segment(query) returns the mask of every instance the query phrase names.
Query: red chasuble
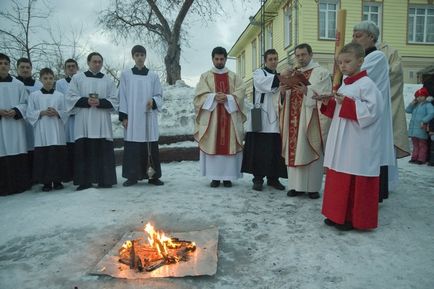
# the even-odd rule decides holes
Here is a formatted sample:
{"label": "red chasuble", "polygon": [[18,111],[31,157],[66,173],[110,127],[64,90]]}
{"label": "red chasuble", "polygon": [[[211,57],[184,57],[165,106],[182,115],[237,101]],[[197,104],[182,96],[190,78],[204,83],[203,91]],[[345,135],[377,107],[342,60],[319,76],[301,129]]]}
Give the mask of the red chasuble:
{"label": "red chasuble", "polygon": [[[297,145],[298,134],[299,128],[299,121],[301,113],[301,109],[303,101],[303,97],[304,97],[303,93],[298,91],[294,89],[295,90],[291,90],[291,99],[289,103],[289,120],[288,147],[289,145],[288,154],[288,166],[295,167],[295,161]],[[304,76],[309,79],[313,69],[303,71]]]}
{"label": "red chasuble", "polygon": [[[216,150],[216,155],[229,155],[229,151],[231,122],[230,114],[226,110],[223,103],[218,103],[216,108],[218,116],[217,115],[218,123],[217,127]],[[229,80],[228,73],[220,74],[214,73],[215,90],[216,94],[220,92],[226,94],[230,94],[229,89]]]}

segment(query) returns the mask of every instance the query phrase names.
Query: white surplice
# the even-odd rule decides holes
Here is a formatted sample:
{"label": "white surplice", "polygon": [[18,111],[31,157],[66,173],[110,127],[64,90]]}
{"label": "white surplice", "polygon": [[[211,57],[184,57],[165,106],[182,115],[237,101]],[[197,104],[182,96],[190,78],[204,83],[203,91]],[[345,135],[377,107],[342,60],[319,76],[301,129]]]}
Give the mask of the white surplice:
{"label": "white surplice", "polygon": [[[124,138],[126,141],[139,142],[153,142],[158,141],[159,137],[158,118],[158,114],[162,109],[163,104],[162,89],[158,75],[152,71],[148,71],[148,75],[134,74],[130,68],[122,72],[119,90],[119,98],[120,104],[119,111],[128,115],[128,125],[124,132]],[[157,109],[148,109],[147,104],[151,99],[155,102]]]}
{"label": "white surplice", "polygon": [[[253,79],[255,90],[255,106],[259,106],[261,109],[261,116],[262,128],[261,133],[280,133],[279,127],[278,114],[279,87],[271,88],[275,77],[275,74],[269,72],[264,69],[257,69],[253,74]],[[252,132],[251,121],[251,112],[249,108],[247,118],[246,132]],[[264,99],[262,104],[260,104],[262,94],[264,94]]]}
{"label": "white surplice", "polygon": [[[70,114],[67,121],[65,125],[65,130],[66,142],[69,143],[73,143],[74,141],[74,133],[73,135],[74,128],[74,124],[75,116],[72,114]],[[56,83],[55,89],[65,95],[68,92],[70,84],[64,77],[63,79],[59,79]]]}
{"label": "white surplice", "polygon": [[[66,106],[68,113],[75,114],[74,135],[74,140],[85,138],[97,139],[104,138],[107,140],[113,140],[112,124],[111,119],[111,113],[117,112],[118,106],[118,96],[114,82],[106,74],[101,78],[87,76],[82,72],[81,72],[74,75],[70,83],[70,87],[65,97],[66,101]],[[113,108],[109,109],[105,109],[93,107],[88,108],[74,107],[81,97],[89,97],[90,93],[97,93],[100,100],[103,99],[107,100],[112,104]]]}
{"label": "white surplice", "polygon": [[[57,145],[66,145],[65,130],[65,123],[67,119],[67,115],[65,105],[65,99],[63,94],[57,91],[52,94],[44,93],[40,91],[36,91],[31,93],[28,100],[28,105],[26,113],[27,119],[34,129],[35,147],[43,147]],[[45,110],[49,107],[53,107],[58,112],[59,116],[49,117],[51,116],[40,116],[41,111]]]}
{"label": "white surplice", "polygon": [[392,119],[391,108],[390,81],[389,76],[389,67],[387,59],[383,52],[377,50],[368,54],[364,59],[361,70],[366,70],[369,78],[374,82],[380,91],[384,100],[383,103],[383,108],[381,111],[381,120],[382,132],[379,136],[381,140],[380,166],[395,166],[396,162],[393,141]]}
{"label": "white surplice", "polygon": [[378,88],[369,77],[365,76],[351,84],[347,85],[343,83],[338,92],[354,100],[357,119],[357,121],[345,118],[339,116],[341,105],[337,103],[330,128],[326,146],[324,161],[324,166],[335,171],[353,175],[371,177],[378,177],[380,173],[380,158],[382,151],[383,142],[381,142],[380,137],[384,130],[382,117],[383,113],[385,100]]}
{"label": "white surplice", "polygon": [[24,119],[26,113],[28,93],[23,83],[13,77],[11,82],[0,82],[0,109],[6,109],[8,110],[14,108],[18,109],[23,117],[22,119],[17,120],[13,118],[1,117],[0,120],[0,157],[17,155],[20,154],[27,153],[26,128],[26,123]]}

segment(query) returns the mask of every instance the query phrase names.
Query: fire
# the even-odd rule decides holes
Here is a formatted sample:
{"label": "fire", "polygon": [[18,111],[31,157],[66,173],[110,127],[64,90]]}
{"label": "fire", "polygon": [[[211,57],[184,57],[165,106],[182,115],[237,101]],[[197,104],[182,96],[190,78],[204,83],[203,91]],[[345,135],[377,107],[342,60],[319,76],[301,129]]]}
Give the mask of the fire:
{"label": "fire", "polygon": [[125,241],[119,250],[120,262],[124,264],[130,265],[130,268],[136,268],[140,271],[144,270],[150,272],[162,266],[177,263],[181,261],[187,261],[190,253],[196,251],[196,244],[193,242],[173,237],[167,237],[164,232],[155,230],[153,226],[148,222],[143,229],[147,233],[148,237],[149,246],[139,242],[139,240],[129,240]]}

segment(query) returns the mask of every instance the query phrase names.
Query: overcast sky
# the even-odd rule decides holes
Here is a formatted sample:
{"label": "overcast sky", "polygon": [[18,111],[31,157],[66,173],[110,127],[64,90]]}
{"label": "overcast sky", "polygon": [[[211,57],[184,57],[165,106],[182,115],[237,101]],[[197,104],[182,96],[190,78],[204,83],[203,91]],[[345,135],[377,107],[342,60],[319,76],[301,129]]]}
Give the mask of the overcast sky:
{"label": "overcast sky", "polygon": [[[235,42],[248,23],[248,17],[255,14],[260,6],[260,0],[251,0],[246,2],[238,1],[222,0],[222,5],[227,11],[227,15],[205,25],[202,21],[194,20],[191,24],[190,42],[189,46],[183,45],[181,59],[182,77],[190,86],[195,86],[201,73],[205,71],[211,67],[211,50],[216,46],[222,46],[229,50]],[[104,56],[105,62],[118,66],[125,64],[128,68],[133,65],[130,55],[130,48],[138,42],[132,40],[116,45],[109,33],[102,33],[102,29],[96,23],[98,13],[110,3],[108,0],[76,0],[72,1],[64,0],[60,1],[48,0],[53,10],[50,20],[51,26],[61,28],[67,36],[73,30],[78,31],[83,27],[82,42],[86,44],[85,52],[98,51]],[[158,56],[159,51],[155,50],[151,44],[144,44],[148,51],[148,65],[164,67]],[[5,9],[11,4],[9,0],[0,0],[0,9]],[[235,70],[235,61],[228,61],[228,68]],[[0,21],[0,25],[5,26],[4,21]],[[26,4],[26,0],[21,0]]]}

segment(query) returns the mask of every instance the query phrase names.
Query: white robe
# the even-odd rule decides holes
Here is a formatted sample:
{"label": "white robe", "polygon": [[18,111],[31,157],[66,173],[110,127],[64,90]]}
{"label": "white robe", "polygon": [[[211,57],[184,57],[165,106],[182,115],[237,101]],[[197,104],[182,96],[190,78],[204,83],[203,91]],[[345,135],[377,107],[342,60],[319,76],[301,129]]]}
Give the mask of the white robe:
{"label": "white robe", "polygon": [[[73,143],[74,141],[74,133],[73,135],[74,127],[74,122],[75,116],[73,115],[69,115],[68,119],[65,125],[65,130],[66,142],[69,143]],[[56,80],[56,85],[55,89],[65,95],[68,92],[70,84],[64,78],[57,81]]]}
{"label": "white robe", "polygon": [[[111,113],[117,112],[118,106],[118,96],[114,82],[106,74],[102,78],[88,77],[82,72],[81,72],[74,75],[70,83],[70,88],[66,95],[66,106],[68,113],[75,114],[74,135],[74,140],[85,138],[98,139],[103,138],[107,140],[113,140],[113,136],[111,118]],[[109,109],[104,109],[92,107],[88,108],[74,107],[81,97],[89,97],[89,93],[97,93],[100,99],[106,99],[112,104],[113,108]]]}
{"label": "white robe", "polygon": [[17,108],[24,118],[17,120],[12,118],[0,117],[0,157],[17,155],[20,154],[27,153],[26,128],[26,123],[24,119],[26,113],[28,92],[22,82],[12,77],[12,82],[0,82],[0,109],[8,109]]}
{"label": "white robe", "polygon": [[[153,142],[158,141],[159,137],[158,118],[158,114],[162,109],[163,103],[161,83],[158,76],[155,72],[151,71],[146,75],[133,74],[131,69],[122,71],[119,89],[119,98],[120,104],[119,111],[128,115],[128,124],[127,129],[124,129],[124,137],[125,141],[138,142]],[[148,109],[147,104],[149,100],[154,100],[158,109]]]}
{"label": "white robe", "polygon": [[[33,151],[34,149],[34,139],[33,128],[31,124],[26,120],[26,135],[27,147],[27,151]],[[33,86],[29,86],[25,85],[25,87],[28,93],[29,96],[32,92],[40,90],[43,86],[41,82],[39,80],[35,80],[35,82]]]}
{"label": "white robe", "polygon": [[[35,147],[42,147],[58,145],[66,145],[65,130],[65,123],[67,119],[67,115],[65,105],[65,99],[63,94],[57,91],[52,94],[45,94],[40,91],[36,91],[29,95],[27,111],[26,112],[27,119],[34,129]],[[41,110],[45,110],[49,107],[55,108],[60,117],[40,116]]]}
{"label": "white robe", "polygon": [[382,131],[379,136],[382,142],[380,150],[380,166],[395,166],[396,162],[393,141],[392,119],[391,108],[390,81],[389,76],[389,67],[387,59],[383,52],[377,50],[370,53],[364,58],[364,62],[360,70],[366,70],[369,78],[372,79],[380,91],[383,98],[383,107],[381,111],[381,123]]}
{"label": "white robe", "polygon": [[[272,85],[274,80],[275,74],[269,72],[264,69],[257,69],[253,75],[253,80],[255,88],[255,106],[261,106],[261,114],[262,128],[261,133],[280,133],[279,127],[278,114],[278,102],[280,94],[278,87],[272,89]],[[251,121],[251,112],[249,108],[248,110],[246,132],[252,132]],[[264,100],[262,104],[260,104],[261,96],[264,92]]]}
{"label": "white robe", "polygon": [[352,84],[347,85],[343,83],[338,92],[354,100],[357,118],[357,121],[352,120],[338,116],[342,105],[337,103],[334,112],[326,146],[324,161],[324,166],[339,172],[354,175],[370,177],[378,177],[380,172],[380,158],[383,144],[379,137],[384,130],[382,117],[384,104],[385,99],[370,78],[365,76],[361,78]]}

